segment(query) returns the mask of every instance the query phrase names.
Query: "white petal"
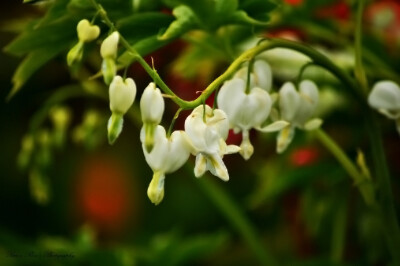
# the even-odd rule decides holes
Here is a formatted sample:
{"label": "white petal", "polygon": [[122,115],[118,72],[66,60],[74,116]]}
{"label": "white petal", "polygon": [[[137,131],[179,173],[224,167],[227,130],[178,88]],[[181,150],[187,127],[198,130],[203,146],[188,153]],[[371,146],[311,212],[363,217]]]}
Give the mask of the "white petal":
{"label": "white petal", "polygon": [[217,154],[212,154],[207,156],[207,167],[210,172],[214,175],[218,177],[224,181],[228,181],[229,180],[229,176],[228,171],[221,157]]}
{"label": "white petal", "polygon": [[266,133],[270,132],[274,132],[282,130],[282,129],[290,124],[289,122],[282,120],[278,120],[280,121],[276,121],[271,124],[268,125],[262,128],[255,128],[258,130],[262,132],[266,132]]}
{"label": "white petal", "polygon": [[142,95],[140,102],[140,107],[142,119],[143,123],[149,123],[160,124],[163,114],[165,105],[160,89],[158,89],[152,81],[145,89]]}
{"label": "white petal", "polygon": [[225,154],[232,154],[240,152],[241,148],[239,146],[235,145],[227,145],[226,147]]}
{"label": "white petal", "polygon": [[110,108],[112,112],[116,112],[118,113],[125,114],[130,107],[133,103],[136,95],[136,86],[134,81],[130,78],[123,80],[121,76],[115,76],[112,81],[109,88]]}
{"label": "white petal", "polygon": [[290,82],[286,82],[282,87],[280,91],[279,92],[279,103],[281,114],[281,118],[284,120],[288,121],[292,121],[297,111],[301,101],[300,96],[296,90],[295,89],[294,84]]}
{"label": "white petal", "polygon": [[294,136],[295,130],[293,126],[288,126],[279,132],[277,139],[277,152],[278,154],[282,153],[286,150],[288,146],[292,141]]}
{"label": "white petal", "polygon": [[158,171],[156,172],[155,172],[147,190],[147,194],[152,203],[156,204],[157,205],[163,200],[164,194],[164,189],[165,177],[164,173]]}
{"label": "white petal", "polygon": [[220,89],[217,97],[218,107],[225,112],[228,118],[230,123],[237,120],[236,118],[240,111],[240,107],[243,100],[245,96],[245,89],[246,85],[245,81],[239,78],[235,78],[225,82],[223,86]]}
{"label": "white petal", "polygon": [[163,170],[165,170],[165,173],[171,173],[183,166],[188,159],[192,148],[184,131],[174,131],[171,135],[169,139],[168,146],[168,155],[165,159],[165,164],[164,162]]}
{"label": "white petal", "polygon": [[86,19],[82,19],[77,25],[77,29],[78,39],[83,42],[90,42],[96,39],[97,39],[100,34],[100,29],[98,26],[94,25],[93,25]]}
{"label": "white petal", "polygon": [[100,51],[102,58],[106,58],[108,57],[115,58],[117,53],[119,38],[119,33],[116,31],[103,40]]}
{"label": "white petal", "polygon": [[267,62],[263,60],[258,60],[254,62],[253,70],[255,78],[255,85],[267,91],[270,91],[272,87],[272,73],[271,68]]}
{"label": "white petal", "polygon": [[150,153],[148,153],[145,147],[144,139],[145,133],[143,134],[144,128],[142,128],[141,136],[142,144],[142,149],[144,153],[146,161],[154,172],[159,171],[165,168],[165,163],[166,159],[170,155],[168,151],[169,150],[168,143],[165,130],[162,126],[157,126],[154,133],[154,146]]}
{"label": "white petal", "polygon": [[240,153],[245,160],[247,160],[250,158],[254,151],[254,148],[249,139],[249,133],[248,131],[244,131],[242,135],[242,141],[240,147],[241,148]]}
{"label": "white petal", "polygon": [[309,121],[305,123],[304,128],[304,130],[310,131],[313,130],[320,128],[321,124],[322,126],[323,121],[322,119],[316,118],[315,119],[309,120]]}
{"label": "white petal", "polygon": [[299,87],[300,97],[300,103],[296,113],[293,119],[294,124],[301,127],[313,114],[318,104],[319,96],[317,86],[313,82],[308,80],[305,80],[300,83]]}
{"label": "white petal", "polygon": [[400,87],[395,83],[391,81],[381,81],[376,83],[373,88],[369,96],[368,101],[371,106],[376,109],[385,109],[394,112],[400,112]]}
{"label": "white petal", "polygon": [[202,176],[203,176],[207,169],[207,161],[205,156],[201,153],[199,153],[196,157],[194,172],[195,176],[198,178]]}

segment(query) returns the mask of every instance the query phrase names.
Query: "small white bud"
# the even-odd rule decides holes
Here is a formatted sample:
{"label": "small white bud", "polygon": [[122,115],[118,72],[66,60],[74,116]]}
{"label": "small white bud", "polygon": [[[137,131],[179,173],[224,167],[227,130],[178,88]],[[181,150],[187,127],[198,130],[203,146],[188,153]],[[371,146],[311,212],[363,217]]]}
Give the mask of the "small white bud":
{"label": "small white bud", "polygon": [[119,33],[116,31],[115,31],[105,39],[104,40],[101,45],[100,52],[102,58],[116,58],[118,46],[119,38]]}
{"label": "small white bud", "polygon": [[136,95],[136,87],[135,82],[130,78],[126,78],[124,81],[121,76],[115,76],[109,87],[110,108],[113,113],[125,114],[132,105]]}
{"label": "small white bud", "polygon": [[97,25],[93,25],[86,19],[82,19],[77,25],[77,32],[79,40],[79,41],[84,42],[90,42],[98,38],[100,34],[100,29]]}
{"label": "small white bud", "polygon": [[140,106],[142,119],[143,123],[154,124],[159,124],[161,121],[163,115],[164,109],[165,104],[161,92],[154,83],[150,83],[146,88],[143,93],[140,102]]}

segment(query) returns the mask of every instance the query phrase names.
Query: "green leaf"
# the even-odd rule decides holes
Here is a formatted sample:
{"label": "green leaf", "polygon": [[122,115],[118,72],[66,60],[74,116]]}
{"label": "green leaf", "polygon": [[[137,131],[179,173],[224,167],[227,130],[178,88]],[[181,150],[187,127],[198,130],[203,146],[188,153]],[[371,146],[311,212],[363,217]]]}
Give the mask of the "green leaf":
{"label": "green leaf", "polygon": [[185,5],[182,5],[177,7],[173,10],[173,14],[176,18],[176,20],[172,22],[168,28],[163,35],[158,38],[161,40],[165,40],[175,38],[185,33],[189,30],[195,28],[198,24],[199,26],[199,21],[196,15],[192,10],[191,8]]}
{"label": "green leaf", "polygon": [[55,46],[59,46],[64,43],[68,42],[72,39],[76,38],[76,27],[77,21],[67,17],[58,22],[31,30],[24,33],[19,36],[4,48],[4,51],[16,55],[22,55],[33,51],[39,49],[43,50],[50,49]]}
{"label": "green leaf", "polygon": [[225,16],[231,14],[235,11],[236,11],[239,5],[238,0],[216,0],[215,3],[215,11],[216,15],[221,15]]}
{"label": "green leaf", "polygon": [[275,2],[267,0],[241,0],[239,5],[239,9],[244,11],[250,16],[255,18],[259,18],[259,17],[269,13],[277,7],[277,5]]}
{"label": "green leaf", "polygon": [[69,45],[67,42],[63,45],[57,45],[44,48],[36,50],[28,54],[18,67],[15,72],[12,79],[13,87],[11,91],[7,97],[7,101],[16,94],[27,81],[37,70],[62,51],[66,49]]}
{"label": "green leaf", "polygon": [[[134,44],[133,47],[140,55],[144,56],[168,44],[174,40],[174,39],[163,40],[159,40],[157,35],[147,38],[142,40]],[[125,51],[118,59],[117,62],[121,65],[126,66],[130,64],[134,61],[134,57],[132,55],[129,51]]]}
{"label": "green leaf", "polygon": [[147,37],[158,34],[161,28],[167,28],[171,23],[174,19],[172,16],[163,13],[157,12],[146,12],[144,13],[138,13],[128,17],[123,18],[117,22],[117,27],[120,33],[127,39],[132,42],[136,42]]}
{"label": "green leaf", "polygon": [[267,26],[269,22],[265,21],[260,21],[253,18],[248,15],[245,11],[241,10],[240,11],[236,11],[232,16],[227,19],[228,22],[234,23],[247,25],[258,26]]}

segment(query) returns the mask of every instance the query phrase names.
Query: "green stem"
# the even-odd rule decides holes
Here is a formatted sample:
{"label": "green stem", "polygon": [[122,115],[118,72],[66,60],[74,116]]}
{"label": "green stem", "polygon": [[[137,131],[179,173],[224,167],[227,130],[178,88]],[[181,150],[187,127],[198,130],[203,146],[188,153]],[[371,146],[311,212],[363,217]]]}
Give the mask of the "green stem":
{"label": "green stem", "polygon": [[[384,233],[388,247],[395,265],[400,265],[400,253],[398,252],[400,247],[400,231],[398,221],[394,204],[390,176],[384,152],[381,133],[376,119],[376,115],[368,108],[367,114],[365,122],[368,127],[369,137],[375,169],[375,176],[377,180],[377,188],[380,196],[378,202],[377,215],[381,218],[382,229]],[[355,42],[356,65],[355,74],[359,86],[363,89],[364,93],[368,94],[368,82],[364,71],[362,59],[362,22],[365,0],[358,0],[356,23]]]}
{"label": "green stem", "polygon": [[338,161],[353,180],[355,185],[357,186],[360,191],[363,198],[367,205],[371,207],[376,207],[376,203],[374,191],[372,183],[370,179],[362,174],[354,164],[351,159],[347,156],[340,146],[327,134],[321,129],[316,129],[314,133],[317,139],[324,145],[326,149],[330,151],[332,154]]}
{"label": "green stem", "polygon": [[200,187],[213,202],[219,210],[227,219],[242,237],[259,261],[260,265],[279,265],[268,251],[262,244],[259,240],[257,233],[250,222],[243,213],[237,206],[233,199],[222,189],[214,182],[205,177],[197,182]]}
{"label": "green stem", "polygon": [[365,1],[363,0],[358,0],[357,7],[356,19],[355,34],[355,41],[354,45],[355,51],[355,76],[357,80],[361,86],[361,88],[366,95],[368,92],[368,84],[367,80],[363,66],[362,57],[362,23],[364,8]]}
{"label": "green stem", "polygon": [[382,137],[376,115],[369,110],[368,119],[366,122],[369,135],[373,159],[375,167],[375,175],[377,179],[377,189],[379,193],[378,204],[379,202],[379,207],[377,211],[381,219],[382,230],[385,236],[387,245],[392,257],[394,264],[392,265],[400,265],[400,255],[399,251],[400,243],[400,231],[395,207],[393,201],[393,195],[389,171],[387,165],[382,141]]}
{"label": "green stem", "polygon": [[346,186],[345,192],[339,201],[339,205],[334,218],[332,233],[331,257],[332,261],[336,263],[340,263],[343,258],[343,254],[345,247],[345,242],[347,225],[348,199],[348,193],[349,191]]}

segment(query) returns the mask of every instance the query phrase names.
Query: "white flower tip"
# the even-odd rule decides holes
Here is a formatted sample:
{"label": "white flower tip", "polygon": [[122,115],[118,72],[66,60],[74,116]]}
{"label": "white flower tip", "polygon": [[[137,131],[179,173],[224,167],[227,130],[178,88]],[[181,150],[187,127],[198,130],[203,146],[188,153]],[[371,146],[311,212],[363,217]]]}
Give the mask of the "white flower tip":
{"label": "white flower tip", "polygon": [[278,135],[277,144],[277,153],[280,154],[284,152],[292,141],[294,136],[294,128],[290,126],[288,126],[283,129],[282,129]]}
{"label": "white flower tip", "polygon": [[323,123],[323,120],[319,118],[314,118],[316,119],[309,120],[304,126],[304,130],[310,131],[313,130],[320,128]]}
{"label": "white flower tip", "polygon": [[241,148],[240,153],[242,157],[246,160],[250,159],[250,158],[254,152],[254,148],[250,141],[242,141],[240,148]]}
{"label": "white flower tip", "polygon": [[103,41],[100,49],[100,53],[103,58],[115,58],[117,53],[119,38],[119,33],[116,31],[115,31],[110,35]]}
{"label": "white flower tip", "polygon": [[376,109],[385,115],[394,120],[400,113],[400,87],[395,83],[391,81],[381,81],[376,83],[373,88],[368,98],[368,102],[370,106]]}
{"label": "white flower tip", "polygon": [[288,122],[283,120],[279,120],[274,122],[273,123],[261,128],[262,127],[255,128],[258,130],[262,132],[274,132],[279,131],[286,127],[291,123]]}
{"label": "white flower tip", "polygon": [[97,25],[93,25],[86,19],[82,19],[77,25],[77,32],[79,40],[83,42],[90,42],[96,39],[97,39],[100,34],[100,29]]}
{"label": "white flower tip", "polygon": [[164,196],[164,187],[165,177],[164,173],[159,172],[155,172],[147,190],[147,194],[151,202],[157,205],[163,200]]}
{"label": "white flower tip", "polygon": [[205,156],[202,155],[204,154],[199,153],[196,157],[196,159],[194,171],[195,177],[199,178],[199,177],[203,176],[207,169],[207,160]]}
{"label": "white flower tip", "polygon": [[111,146],[116,140],[119,136],[122,131],[123,125],[123,116],[119,114],[115,114],[113,113],[110,118],[108,122],[107,130],[108,132],[108,141]]}

